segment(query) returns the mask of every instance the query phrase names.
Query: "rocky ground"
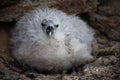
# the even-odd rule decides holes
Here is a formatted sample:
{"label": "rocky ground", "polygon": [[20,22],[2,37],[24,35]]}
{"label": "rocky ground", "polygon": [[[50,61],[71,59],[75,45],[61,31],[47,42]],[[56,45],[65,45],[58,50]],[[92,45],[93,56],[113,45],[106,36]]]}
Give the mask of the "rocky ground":
{"label": "rocky ground", "polygon": [[[120,7],[120,1],[118,0],[50,0],[22,0],[24,1],[20,0],[18,4],[18,0],[3,0],[6,1],[0,0],[0,80],[119,80],[120,78]],[[15,27],[13,27],[17,20],[26,12],[34,8],[39,6],[42,7],[47,5],[49,5],[49,7],[55,7],[59,9],[64,11],[69,14],[77,14],[84,20],[89,24],[96,30],[95,39],[92,46],[93,48],[93,53],[92,53],[95,58],[95,60],[94,61],[82,66],[77,69],[77,74],[73,75],[74,74],[66,74],[66,70],[65,72],[64,70],[62,74],[43,74],[39,73],[35,70],[34,70],[29,67],[24,65],[20,65],[16,60],[14,60],[11,54],[10,43],[9,44],[10,36],[10,31]]]}

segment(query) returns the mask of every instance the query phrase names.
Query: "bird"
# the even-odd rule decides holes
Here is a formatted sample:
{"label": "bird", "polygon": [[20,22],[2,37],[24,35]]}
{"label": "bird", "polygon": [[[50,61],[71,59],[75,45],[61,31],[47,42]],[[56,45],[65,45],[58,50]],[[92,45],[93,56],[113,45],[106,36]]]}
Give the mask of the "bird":
{"label": "bird", "polygon": [[25,14],[24,15],[24,16],[19,19],[16,24],[15,27],[11,32],[12,38],[11,36],[12,50],[12,54],[15,59],[20,62],[20,63],[29,65],[31,67],[36,69],[40,72],[44,72],[57,73],[61,72],[65,70],[70,70],[80,66],[80,65],[93,60],[94,58],[91,53],[92,53],[92,47],[91,47],[93,39],[94,39],[94,30],[84,21],[79,17],[74,14],[68,14],[60,10],[53,8],[37,8]]}

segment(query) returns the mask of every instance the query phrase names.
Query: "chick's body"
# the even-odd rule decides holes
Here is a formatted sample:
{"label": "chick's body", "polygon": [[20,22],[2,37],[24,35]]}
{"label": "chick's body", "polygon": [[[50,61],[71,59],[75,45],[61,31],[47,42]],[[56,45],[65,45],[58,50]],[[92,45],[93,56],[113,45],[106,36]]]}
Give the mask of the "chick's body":
{"label": "chick's body", "polygon": [[[50,8],[44,9],[39,9],[33,10],[33,11],[24,15],[17,23],[15,29],[13,29],[12,34],[12,39],[11,39],[13,46],[13,54],[14,56],[19,62],[30,65],[30,66],[35,68],[42,72],[42,71],[59,72],[65,69],[67,69],[67,70],[86,62],[92,60],[93,58],[91,55],[91,43],[93,39],[93,37],[94,31],[83,21],[79,18],[74,15],[68,15],[61,11],[54,9],[48,9]],[[46,29],[44,30],[42,25],[41,24],[44,19],[47,21],[51,20],[55,24],[59,25],[60,26],[56,29],[54,31],[51,37],[48,36],[45,32]],[[45,24],[53,25],[48,22]]]}

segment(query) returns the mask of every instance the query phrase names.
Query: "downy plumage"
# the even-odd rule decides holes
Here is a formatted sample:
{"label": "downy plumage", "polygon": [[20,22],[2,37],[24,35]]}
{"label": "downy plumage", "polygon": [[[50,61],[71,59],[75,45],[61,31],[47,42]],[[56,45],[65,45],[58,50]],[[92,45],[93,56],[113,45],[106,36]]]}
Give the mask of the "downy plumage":
{"label": "downy plumage", "polygon": [[74,15],[69,15],[59,10],[47,8],[42,9],[38,8],[28,13],[26,13],[17,23],[15,29],[12,30],[12,36],[11,41],[13,45],[12,50],[14,57],[20,62],[24,64],[26,64],[34,68],[35,68],[41,72],[46,71],[57,73],[62,71],[66,69],[67,70],[71,69],[93,59],[93,57],[91,54],[92,49],[91,47],[91,43],[93,39],[94,32],[86,23],[76,16]]}

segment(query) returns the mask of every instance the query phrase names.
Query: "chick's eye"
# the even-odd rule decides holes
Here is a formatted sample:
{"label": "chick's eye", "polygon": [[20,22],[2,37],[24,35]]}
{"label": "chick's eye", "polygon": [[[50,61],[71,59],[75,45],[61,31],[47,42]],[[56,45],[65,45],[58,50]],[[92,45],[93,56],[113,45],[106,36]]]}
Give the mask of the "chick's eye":
{"label": "chick's eye", "polygon": [[54,26],[57,28],[60,26],[58,24]]}
{"label": "chick's eye", "polygon": [[45,24],[43,23],[40,24],[43,26],[45,26]]}

